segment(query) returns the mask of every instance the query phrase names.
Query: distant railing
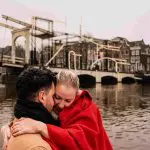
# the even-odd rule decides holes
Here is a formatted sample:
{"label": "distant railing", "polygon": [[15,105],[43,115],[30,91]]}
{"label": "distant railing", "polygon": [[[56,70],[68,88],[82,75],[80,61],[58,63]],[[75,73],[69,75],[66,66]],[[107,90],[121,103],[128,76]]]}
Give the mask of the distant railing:
{"label": "distant railing", "polygon": [[[11,56],[7,55],[3,55],[3,57],[1,61],[3,63],[8,63],[12,64],[12,61]],[[15,58],[15,63],[18,64],[24,64],[25,60],[24,58],[16,57]]]}

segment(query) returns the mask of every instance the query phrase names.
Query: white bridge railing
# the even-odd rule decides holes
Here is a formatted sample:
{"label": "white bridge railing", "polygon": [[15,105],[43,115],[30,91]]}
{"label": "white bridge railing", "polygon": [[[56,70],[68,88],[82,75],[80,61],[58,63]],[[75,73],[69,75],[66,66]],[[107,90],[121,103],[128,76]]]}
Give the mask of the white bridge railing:
{"label": "white bridge railing", "polygon": [[[1,62],[4,63],[8,63],[12,64],[13,63],[11,58],[12,57],[8,55],[5,55],[1,56]],[[24,58],[16,57],[15,58],[15,63],[18,64],[24,64],[25,60]]]}

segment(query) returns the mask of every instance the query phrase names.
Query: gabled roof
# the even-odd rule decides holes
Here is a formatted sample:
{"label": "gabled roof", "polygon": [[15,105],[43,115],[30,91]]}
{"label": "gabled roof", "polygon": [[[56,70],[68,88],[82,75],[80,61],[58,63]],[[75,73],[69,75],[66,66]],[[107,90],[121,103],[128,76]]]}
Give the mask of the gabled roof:
{"label": "gabled roof", "polygon": [[129,42],[129,44],[131,47],[144,45],[146,44],[144,42],[143,39],[139,41],[133,41]]}
{"label": "gabled roof", "polygon": [[147,45],[146,43],[145,48],[150,48],[150,45],[148,43]]}
{"label": "gabled roof", "polygon": [[116,37],[110,40],[113,41],[117,41],[115,42],[119,41],[117,42],[126,41],[128,42],[129,41],[125,38],[121,37],[117,36],[119,37]]}

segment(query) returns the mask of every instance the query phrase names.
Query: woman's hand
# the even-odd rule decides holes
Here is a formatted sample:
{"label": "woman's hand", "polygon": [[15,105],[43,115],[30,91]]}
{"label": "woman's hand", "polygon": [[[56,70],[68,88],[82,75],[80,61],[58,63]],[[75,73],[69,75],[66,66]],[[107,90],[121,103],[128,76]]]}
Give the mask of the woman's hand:
{"label": "woman's hand", "polygon": [[11,132],[10,129],[9,124],[7,124],[1,127],[1,132],[3,140],[3,143],[2,150],[6,150],[7,149],[7,145],[9,140],[11,136]]}
{"label": "woman's hand", "polygon": [[39,133],[44,136],[47,137],[48,135],[47,127],[46,124],[45,124],[42,122],[38,121],[28,118],[21,118],[18,120],[12,125],[11,132],[13,136],[16,136],[24,134],[30,134]]}
{"label": "woman's hand", "polygon": [[15,136],[16,136],[29,133],[32,134],[30,133],[34,134],[32,133],[38,133],[38,125],[43,122],[41,122],[28,118],[21,118],[17,120],[13,123],[11,130],[12,135]]}

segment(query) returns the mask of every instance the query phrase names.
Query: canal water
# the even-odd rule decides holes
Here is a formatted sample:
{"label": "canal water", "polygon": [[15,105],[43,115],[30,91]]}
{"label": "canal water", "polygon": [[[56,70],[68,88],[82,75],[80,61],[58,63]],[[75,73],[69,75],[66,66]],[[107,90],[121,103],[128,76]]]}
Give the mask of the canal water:
{"label": "canal water", "polygon": [[[92,88],[86,89],[89,90],[93,96],[93,99],[100,109],[103,120],[103,124],[113,146],[114,150],[149,150],[150,148],[150,105],[150,85],[132,84],[125,84],[109,85],[105,85],[97,84]],[[14,85],[0,85],[0,127],[9,121],[13,116],[13,107],[15,103],[15,90]],[[0,147],[2,143],[2,138],[0,138]]]}

